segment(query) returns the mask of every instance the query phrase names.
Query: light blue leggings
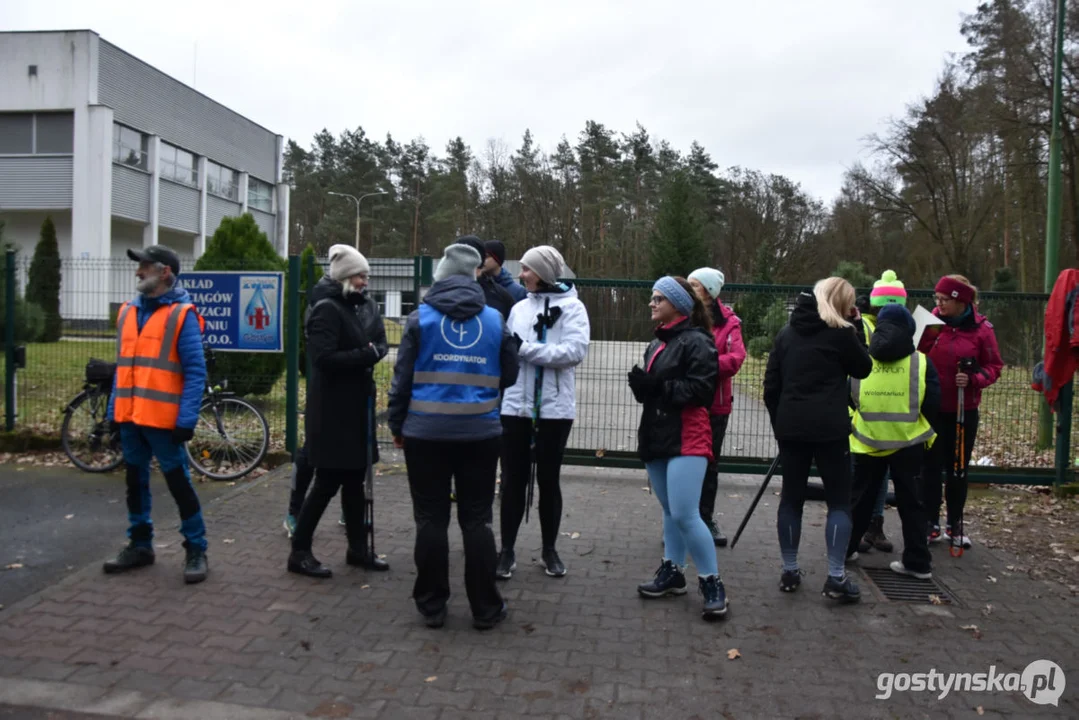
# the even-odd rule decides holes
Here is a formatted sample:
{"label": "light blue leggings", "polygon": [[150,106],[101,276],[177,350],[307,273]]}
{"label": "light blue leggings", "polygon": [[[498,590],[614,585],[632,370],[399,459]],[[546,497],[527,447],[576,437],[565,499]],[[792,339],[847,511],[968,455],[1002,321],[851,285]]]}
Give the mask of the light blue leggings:
{"label": "light blue leggings", "polygon": [[681,567],[685,567],[687,548],[701,578],[718,574],[717,557],[711,534],[700,516],[699,505],[707,458],[692,456],[679,456],[647,462],[646,469],[653,490],[663,509],[664,559],[670,560]]}

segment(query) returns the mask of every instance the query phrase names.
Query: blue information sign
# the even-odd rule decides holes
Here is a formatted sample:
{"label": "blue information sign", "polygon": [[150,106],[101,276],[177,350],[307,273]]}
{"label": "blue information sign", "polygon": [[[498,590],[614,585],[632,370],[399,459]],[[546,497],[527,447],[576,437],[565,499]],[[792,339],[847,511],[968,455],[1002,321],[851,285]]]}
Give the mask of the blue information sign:
{"label": "blue information sign", "polygon": [[205,318],[206,326],[204,338],[214,350],[252,352],[283,352],[282,311],[283,273],[277,272],[184,272],[178,279],[178,284],[188,291],[200,314]]}

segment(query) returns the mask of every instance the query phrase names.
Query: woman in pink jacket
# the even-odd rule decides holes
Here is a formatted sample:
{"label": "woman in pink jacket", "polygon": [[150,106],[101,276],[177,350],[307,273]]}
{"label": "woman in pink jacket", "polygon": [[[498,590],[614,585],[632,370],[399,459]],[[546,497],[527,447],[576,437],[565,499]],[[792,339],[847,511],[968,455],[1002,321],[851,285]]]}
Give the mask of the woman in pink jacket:
{"label": "woman in pink jacket", "polygon": [[746,357],[746,350],[742,338],[740,320],[731,309],[719,302],[719,295],[724,283],[724,274],[719,270],[705,266],[694,271],[687,277],[688,281],[704,304],[711,311],[713,319],[712,333],[718,353],[718,368],[717,391],[709,412],[712,436],[714,460],[707,466],[702,489],[699,509],[701,517],[709,528],[716,546],[725,548],[727,541],[714,518],[714,509],[718,486],[718,461],[732,408],[732,379],[741,367]]}
{"label": "woman in pink jacket", "polygon": [[999,379],[1003,365],[992,324],[976,310],[977,290],[964,275],[949,275],[941,278],[935,287],[936,308],[932,312],[946,323],[928,329],[917,348],[928,355],[939,375],[941,390],[940,410],[932,424],[937,433],[936,441],[925,457],[923,498],[929,520],[928,534],[930,543],[940,541],[941,471],[946,473],[947,524],[944,535],[955,544],[969,549],[971,540],[959,532],[958,525],[962,519],[967,493],[967,483],[955,478],[954,465],[957,414],[960,388],[963,394],[965,439],[964,455],[969,460],[978,428],[981,392]]}

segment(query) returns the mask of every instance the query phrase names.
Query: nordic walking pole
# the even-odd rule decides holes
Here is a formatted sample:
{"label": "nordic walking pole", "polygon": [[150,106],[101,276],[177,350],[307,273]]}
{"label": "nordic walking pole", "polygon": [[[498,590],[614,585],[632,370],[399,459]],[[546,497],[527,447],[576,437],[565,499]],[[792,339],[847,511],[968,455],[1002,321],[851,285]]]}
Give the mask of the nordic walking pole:
{"label": "nordic walking pole", "polygon": [[776,472],[779,461],[779,456],[777,455],[771,464],[764,480],[753,501],[749,509],[738,528],[730,544],[730,548],[733,550],[736,544],[772,478]]}
{"label": "nordic walking pole", "polygon": [[[956,428],[956,439],[953,466],[954,483],[966,482],[967,462],[965,455],[965,407],[964,388],[960,387],[958,393]],[[964,551],[962,544],[963,532],[962,514],[957,515],[956,526],[952,528],[952,535],[949,550],[950,555],[957,558],[962,556]],[[963,370],[963,365],[961,360],[959,369]]]}
{"label": "nordic walking pole", "polygon": [[375,438],[375,394],[377,390],[374,384],[373,372],[371,373],[372,393],[368,398],[367,409],[368,428],[367,433],[367,464],[365,480],[364,521],[371,557],[376,558],[374,535],[374,499],[373,494],[374,474]]}
{"label": "nordic walking pole", "polygon": [[[529,516],[533,498],[536,479],[537,467],[536,444],[541,407],[542,403],[543,367],[537,364],[535,375],[531,435],[530,440],[530,474],[526,496],[526,503],[525,522],[529,523]],[[539,322],[539,327],[537,331],[537,341],[544,345],[549,321],[549,297],[544,300],[544,310]]]}

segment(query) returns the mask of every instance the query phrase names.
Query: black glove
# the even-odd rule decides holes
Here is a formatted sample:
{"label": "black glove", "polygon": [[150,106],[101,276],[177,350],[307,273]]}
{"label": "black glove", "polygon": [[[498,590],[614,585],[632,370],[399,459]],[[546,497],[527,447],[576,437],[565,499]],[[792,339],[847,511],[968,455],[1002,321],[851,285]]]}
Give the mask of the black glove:
{"label": "black glove", "polygon": [[181,444],[188,442],[193,438],[194,432],[194,428],[189,428],[175,427],[171,434],[171,438],[174,443]]}
{"label": "black glove", "polygon": [[657,393],[662,381],[656,376],[650,375],[638,366],[635,366],[627,375],[629,384],[634,393],[647,397]]}
{"label": "black glove", "polygon": [[561,316],[563,310],[558,306],[548,308],[547,313],[537,313],[537,321],[533,327],[536,331],[538,336],[542,333],[544,328],[552,328]]}
{"label": "black glove", "polygon": [[512,337],[513,342],[517,351],[519,352],[522,345],[524,341],[517,333],[514,333]]}
{"label": "black glove", "polygon": [[372,345],[357,351],[360,355],[362,364],[366,367],[372,367],[379,362],[381,358],[377,349]]}

